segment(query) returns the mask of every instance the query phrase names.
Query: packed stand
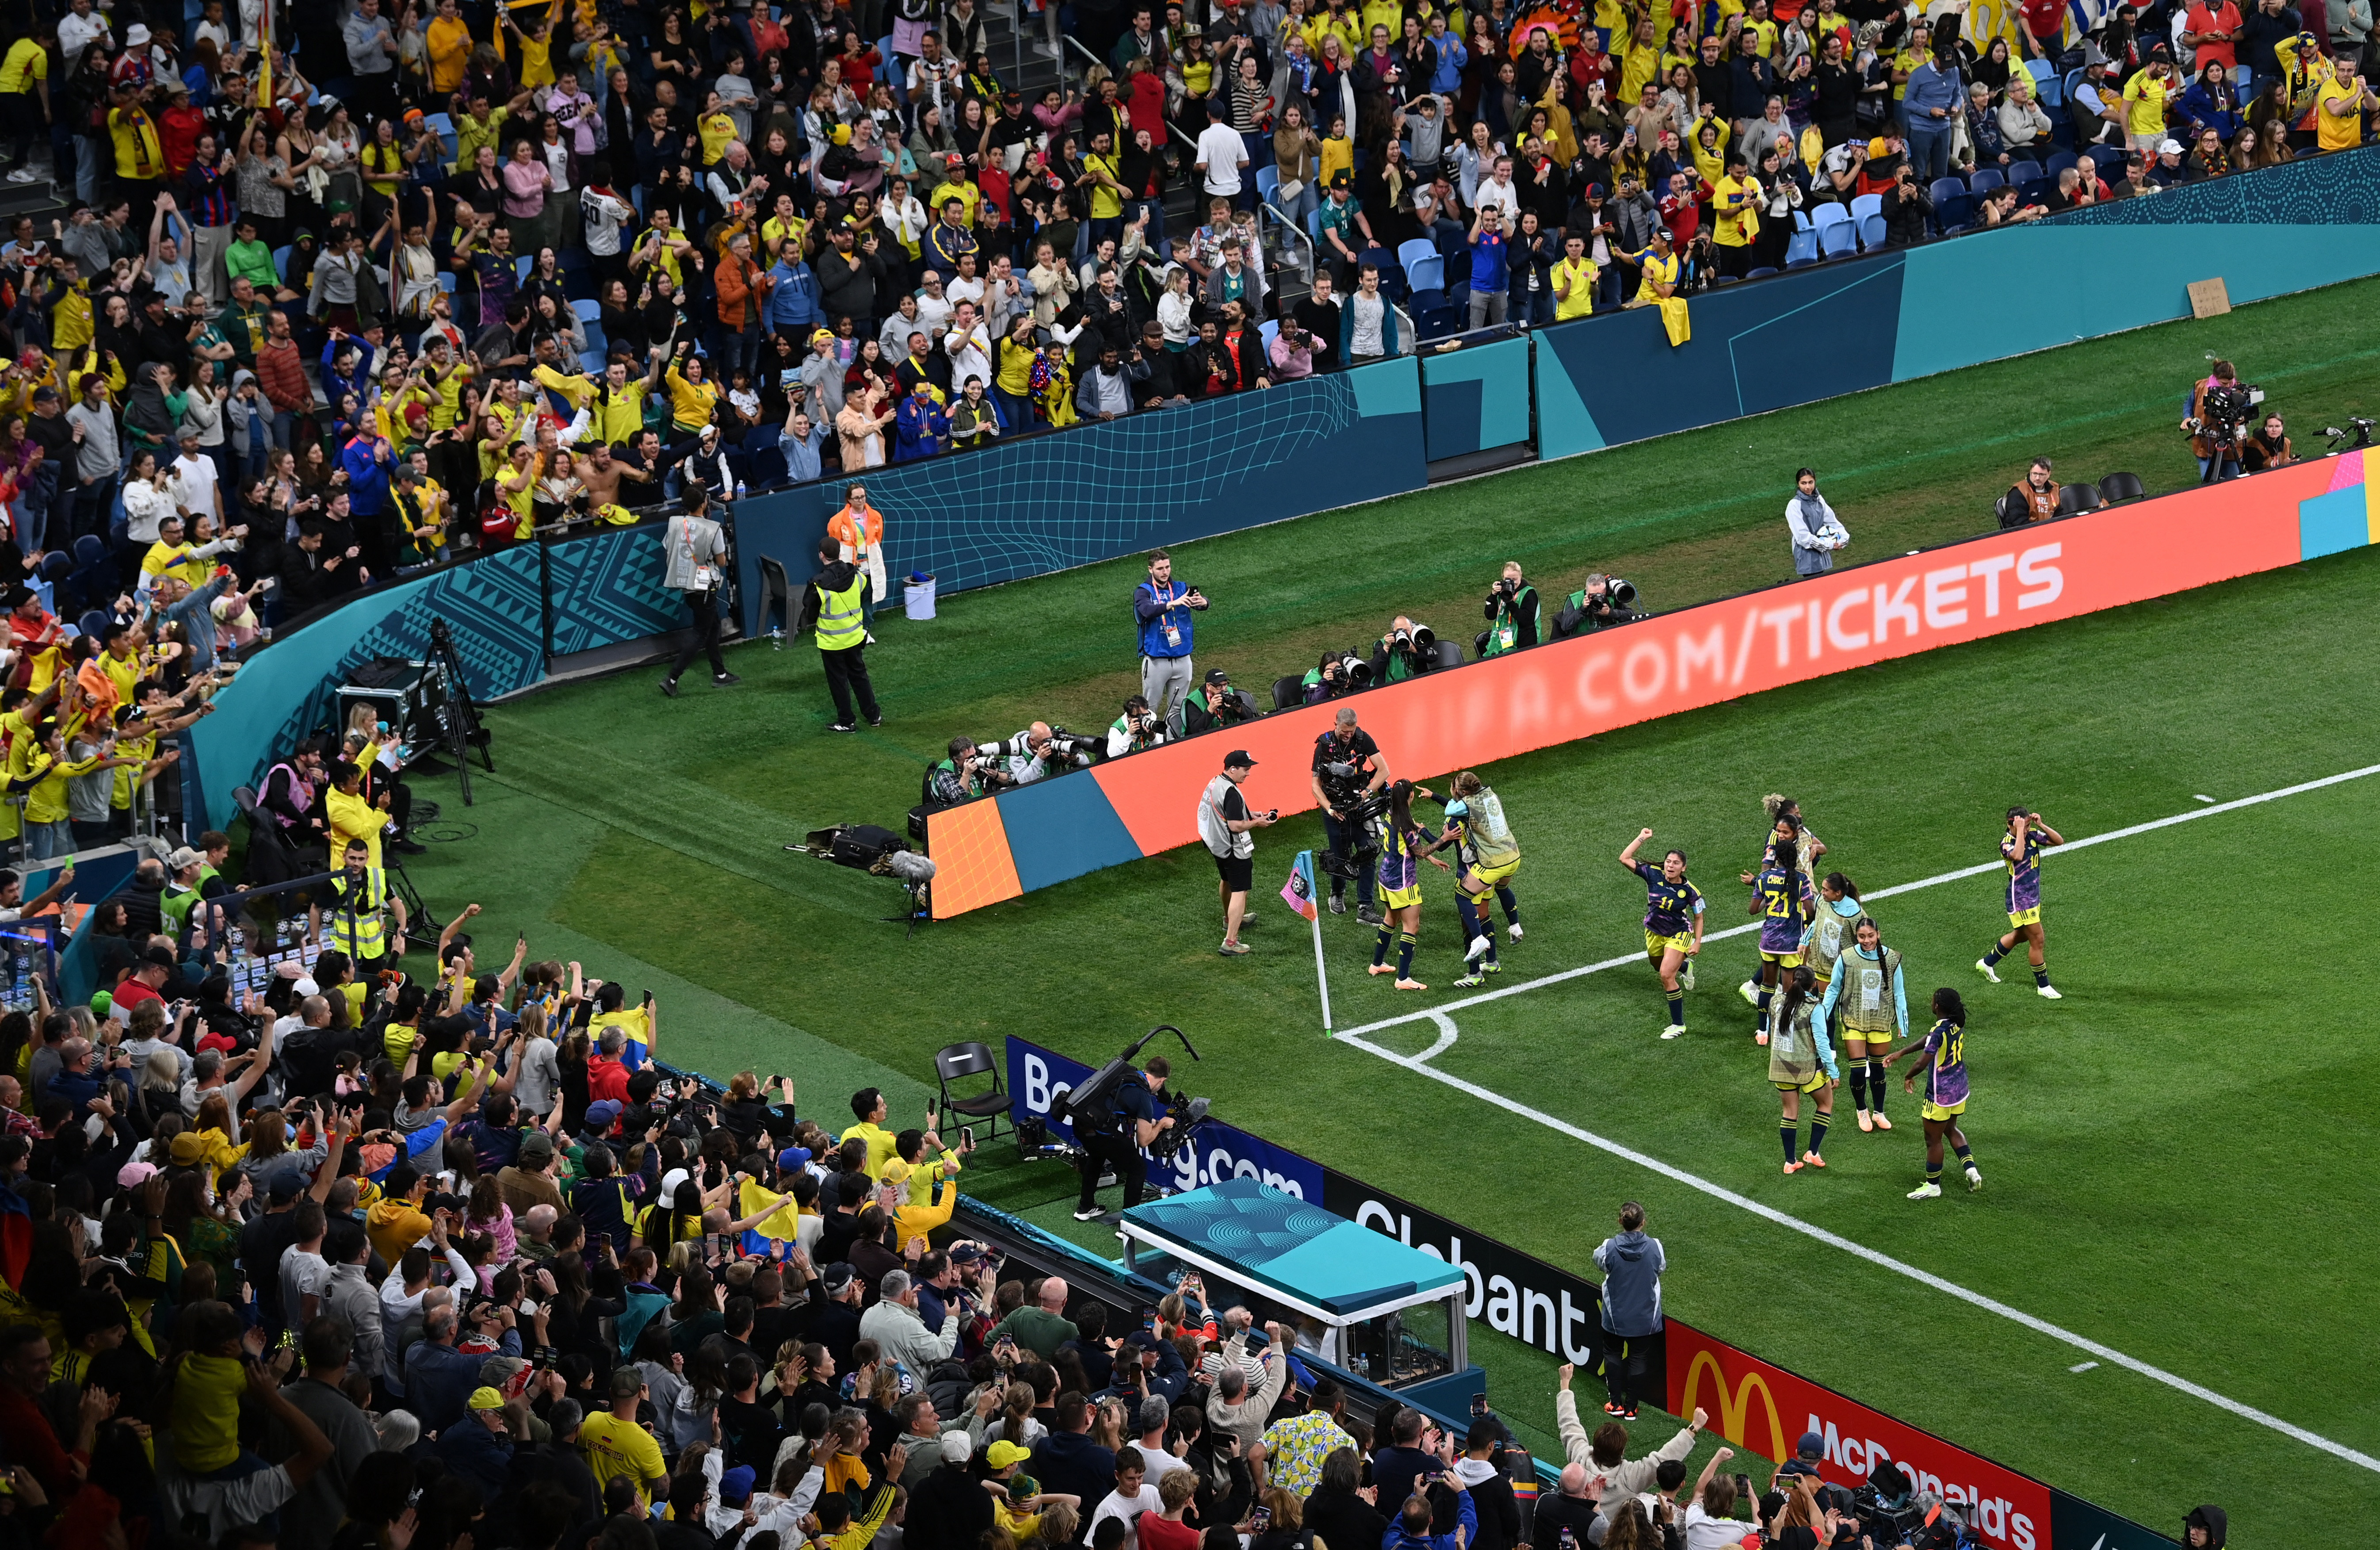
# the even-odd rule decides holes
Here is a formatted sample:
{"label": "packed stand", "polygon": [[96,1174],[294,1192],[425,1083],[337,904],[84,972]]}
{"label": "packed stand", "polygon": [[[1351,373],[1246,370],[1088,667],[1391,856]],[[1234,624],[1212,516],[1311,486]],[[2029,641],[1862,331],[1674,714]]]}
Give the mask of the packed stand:
{"label": "packed stand", "polygon": [[[591,0],[493,8],[370,0],[278,9],[266,50],[253,3],[195,15],[41,1],[0,67],[22,181],[43,154],[76,204],[47,231],[19,221],[6,250],[18,540],[151,542],[152,501],[117,500],[194,432],[219,494],[177,487],[189,520],[248,530],[241,573],[285,576],[273,613],[469,545],[502,545],[573,519],[621,522],[664,500],[960,452],[1038,430],[1252,389],[1411,349],[1421,334],[1658,303],[1677,340],[1690,334],[1683,299],[1718,283],[1968,226],[1990,226],[2362,142],[2373,98],[2356,73],[2366,28],[2355,6],[2123,5],[2086,37],[2046,0],[2010,36],[1977,41],[1876,0],[1639,9],[1610,1],[1475,8],[1231,0],[1045,9],[1041,22],[976,0],[688,10]],[[116,422],[67,446],[38,404],[42,385]]]}

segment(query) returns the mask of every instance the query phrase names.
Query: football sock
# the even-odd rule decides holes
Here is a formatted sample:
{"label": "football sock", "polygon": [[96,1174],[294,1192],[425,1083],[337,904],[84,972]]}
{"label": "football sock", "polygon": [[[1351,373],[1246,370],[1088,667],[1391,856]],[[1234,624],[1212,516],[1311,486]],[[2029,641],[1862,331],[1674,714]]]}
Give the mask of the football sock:
{"label": "football sock", "polygon": [[1813,1116],[1810,1128],[1811,1135],[1808,1150],[1813,1154],[1821,1153],[1824,1139],[1829,1127],[1830,1117],[1824,1114]]}
{"label": "football sock", "polygon": [[1987,965],[1996,966],[2005,954],[2005,950],[1997,942],[1988,948],[1983,958],[1983,961]]}
{"label": "football sock", "polygon": [[1959,1145],[1954,1147],[1954,1151],[1963,1168],[1973,1169],[1974,1166],[1971,1146]]}
{"label": "football sock", "polygon": [[2033,970],[2037,986],[2046,987],[2051,983],[2046,964],[2036,967]]}
{"label": "football sock", "polygon": [[1494,890],[1509,922],[1518,924],[1520,921],[1519,908],[1516,897],[1509,887],[1500,885]]}
{"label": "football sock", "polygon": [[1683,1026],[1683,994],[1674,994],[1668,996],[1669,1014],[1671,1026]]}
{"label": "football sock", "polygon": [[1483,923],[1469,897],[1458,894],[1456,904],[1463,933],[1463,951],[1467,955],[1472,942],[1482,934]]}
{"label": "football sock", "polygon": [[1849,1081],[1854,1099],[1854,1105],[1857,1110],[1866,1111],[1869,1106],[1867,1094],[1868,1081],[1865,1062],[1852,1062]]}
{"label": "football sock", "polygon": [[1871,1057],[1867,1063],[1871,1091],[1871,1113],[1881,1116],[1885,1111],[1887,1092],[1887,1072],[1881,1057]]}
{"label": "football sock", "polygon": [[1376,967],[1384,963],[1387,952],[1392,939],[1392,930],[1389,925],[1384,924],[1378,927],[1374,956],[1372,961]]}
{"label": "football sock", "polygon": [[1416,941],[1415,933],[1400,933],[1398,939],[1399,946],[1398,976],[1400,980],[1411,979],[1410,970]]}
{"label": "football sock", "polygon": [[1798,1160],[1797,1142],[1797,1124],[1791,1122],[1782,1122],[1779,1127],[1780,1137],[1786,1163],[1792,1164]]}
{"label": "football sock", "polygon": [[1928,1161],[1925,1171],[1925,1180],[1927,1184],[1938,1186],[1941,1171],[1941,1164],[1937,1161]]}

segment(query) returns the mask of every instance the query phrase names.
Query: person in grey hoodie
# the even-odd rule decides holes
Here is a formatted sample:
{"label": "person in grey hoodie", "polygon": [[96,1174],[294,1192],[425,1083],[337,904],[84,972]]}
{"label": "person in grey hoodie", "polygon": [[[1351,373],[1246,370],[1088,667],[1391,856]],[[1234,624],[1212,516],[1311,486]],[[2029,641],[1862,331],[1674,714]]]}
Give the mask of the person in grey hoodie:
{"label": "person in grey hoodie", "polygon": [[1606,1334],[1604,1360],[1609,1398],[1606,1412],[1633,1420],[1639,1407],[1634,1385],[1644,1375],[1649,1349],[1663,1326],[1659,1278],[1666,1263],[1661,1242],[1644,1232],[1645,1214],[1642,1205],[1632,1201],[1623,1205],[1619,1215],[1620,1232],[1595,1250],[1594,1260],[1605,1275],[1600,1302],[1602,1326]]}

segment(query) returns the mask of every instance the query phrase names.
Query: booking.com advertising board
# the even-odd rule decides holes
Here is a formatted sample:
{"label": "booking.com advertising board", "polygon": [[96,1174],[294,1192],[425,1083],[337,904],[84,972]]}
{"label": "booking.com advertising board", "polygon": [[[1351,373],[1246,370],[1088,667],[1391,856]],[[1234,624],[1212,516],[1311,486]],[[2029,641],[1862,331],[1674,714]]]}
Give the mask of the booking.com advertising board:
{"label": "booking.com advertising board", "polygon": [[[2143,601],[2380,541],[2380,482],[2365,479],[2367,453],[2356,452],[1855,567],[1371,690],[1352,701],[1396,770],[1432,776],[1858,667]],[[1194,842],[1197,800],[1230,748],[1245,747],[1258,765],[1243,788],[1252,807],[1297,813],[1315,806],[1307,774],[1314,739],[1331,726],[1335,705],[1294,709],[935,813],[929,821],[936,917],[948,918],[1095,870]]]}
{"label": "booking.com advertising board", "polygon": [[[1714,1430],[1736,1446],[1781,1464],[1806,1432],[1823,1436],[1825,1479],[1854,1490],[1886,1461],[1899,1466],[1918,1492],[1932,1492],[1959,1507],[1982,1542],[1997,1550],[2171,1550],[2173,1540],[1895,1419],[1670,1318],[1645,1376],[1646,1387],[1666,1394],[1665,1409],[1676,1416],[1705,1408]],[[1344,1174],[1210,1117],[1171,1164],[1152,1166],[1152,1183],[1184,1191],[1234,1178],[1253,1178],[1463,1268],[1467,1281],[1466,1316],[1582,1369],[1582,1410],[1589,1417],[1599,1344],[1599,1291],[1596,1283],[1515,1250]],[[1004,1040],[1012,1119],[1042,1119],[1053,1134],[1072,1141],[1071,1129],[1050,1115],[1057,1095],[1093,1072],[1091,1066],[1010,1035]]]}

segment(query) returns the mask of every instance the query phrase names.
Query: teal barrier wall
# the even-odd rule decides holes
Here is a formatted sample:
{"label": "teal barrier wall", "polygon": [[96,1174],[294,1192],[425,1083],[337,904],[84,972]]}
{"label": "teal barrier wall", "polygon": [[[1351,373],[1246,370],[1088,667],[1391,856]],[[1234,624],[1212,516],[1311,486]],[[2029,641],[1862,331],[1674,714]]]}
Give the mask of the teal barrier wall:
{"label": "teal barrier wall", "polygon": [[234,787],[255,785],[271,764],[328,717],[334,690],[355,668],[382,656],[423,660],[433,619],[445,619],[470,693],[481,702],[530,687],[544,678],[551,656],[646,638],[691,622],[678,596],[662,589],[662,524],[656,522],[546,543],[518,546],[357,597],[254,653],[214,702],[215,711],[190,729],[207,824],[223,829],[237,813]]}
{"label": "teal barrier wall", "polygon": [[1534,373],[1540,457],[1569,456],[2189,316],[2188,283],[2220,277],[2237,304],[2380,274],[2380,147],[2363,147],[2070,213],[2042,222],[1838,262],[1703,293],[1690,299],[1691,340],[1673,348],[1651,309],[1629,310],[1559,325],[1537,334]]}
{"label": "teal barrier wall", "polygon": [[1421,376],[1427,435],[1427,457],[1431,462],[1524,442],[1531,439],[1531,355],[1528,337],[1524,336],[1474,344],[1421,357]]}

